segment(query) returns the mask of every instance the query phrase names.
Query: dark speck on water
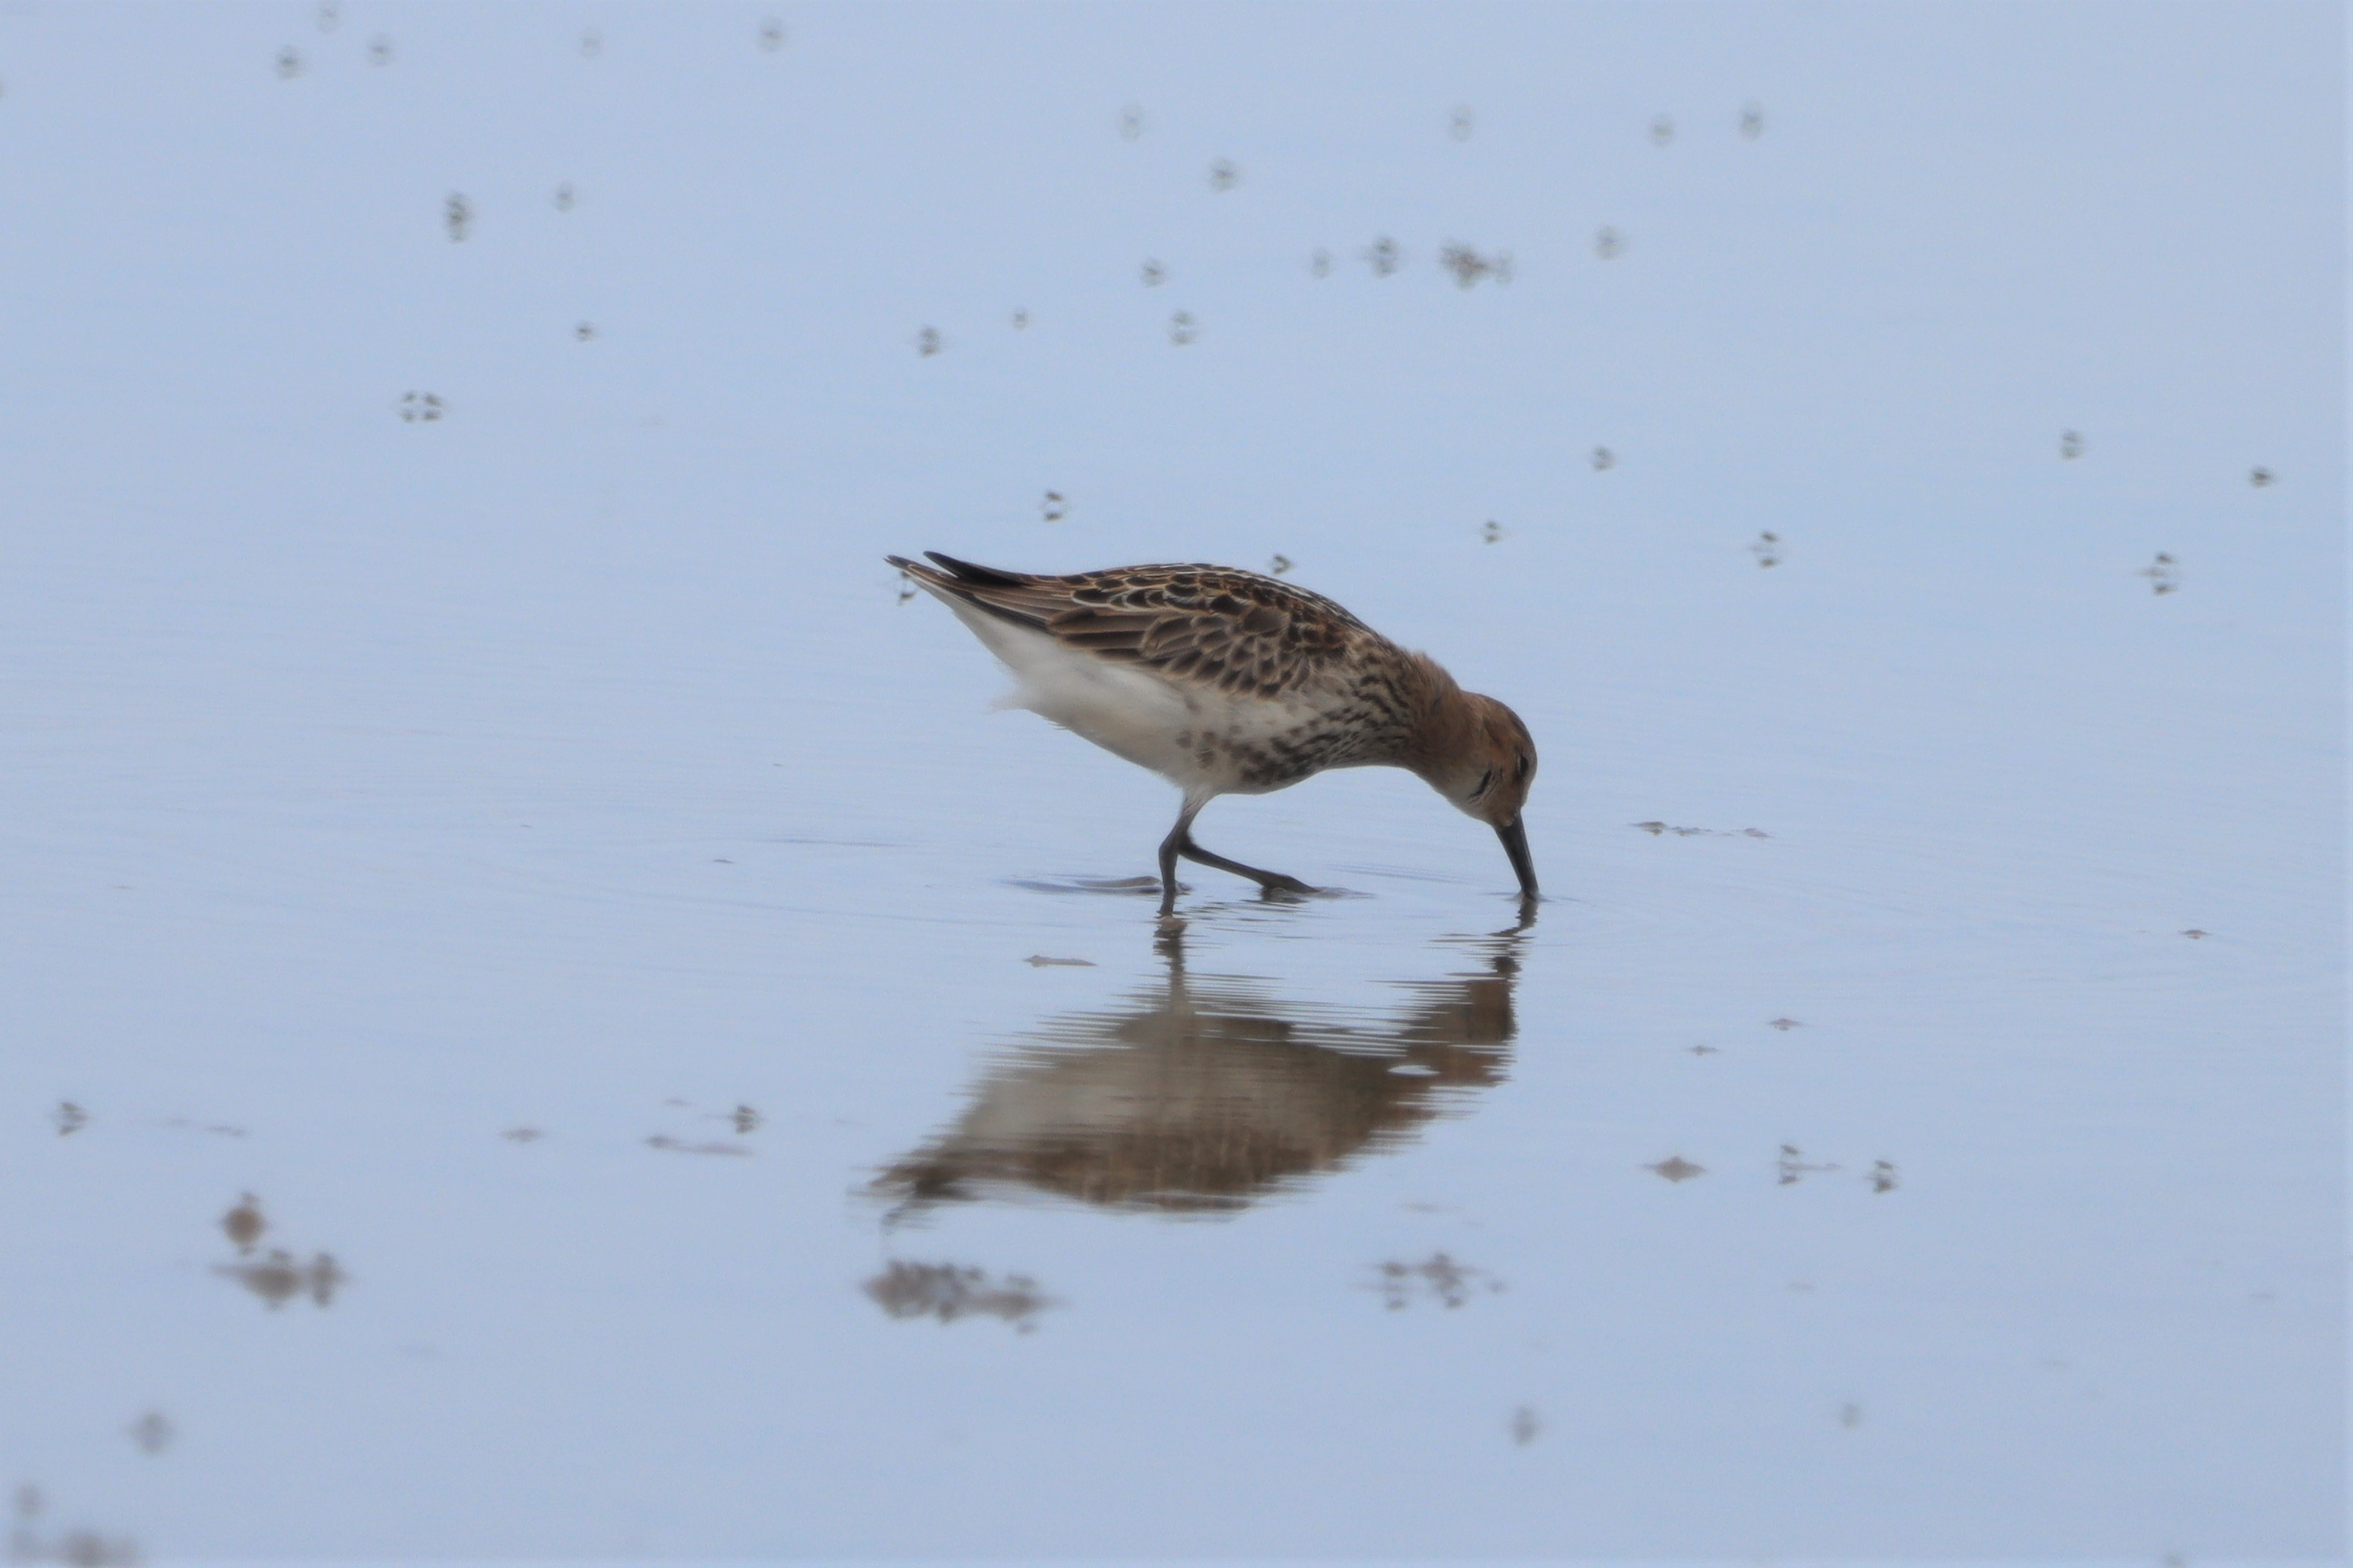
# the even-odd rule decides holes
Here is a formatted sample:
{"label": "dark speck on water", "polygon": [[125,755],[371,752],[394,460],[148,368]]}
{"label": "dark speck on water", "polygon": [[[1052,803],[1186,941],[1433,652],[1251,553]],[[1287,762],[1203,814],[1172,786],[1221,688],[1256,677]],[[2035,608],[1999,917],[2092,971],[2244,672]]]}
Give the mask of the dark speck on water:
{"label": "dark speck on water", "polygon": [[1806,1163],[1799,1149],[1795,1145],[1785,1143],[1781,1146],[1777,1168],[1778,1184],[1785,1185],[1795,1184],[1806,1174],[1837,1172],[1841,1167],[1831,1163]]}
{"label": "dark speck on water", "polygon": [[1391,1261],[1379,1264],[1377,1286],[1389,1310],[1402,1310],[1417,1299],[1435,1300],[1450,1310],[1461,1308],[1477,1292],[1500,1293],[1505,1287],[1484,1271],[1458,1262],[1443,1252],[1438,1252],[1419,1263]]}
{"label": "dark speck on water", "polygon": [[259,1239],[267,1230],[267,1221],[261,1211],[259,1200],[249,1193],[245,1193],[232,1208],[222,1215],[219,1223],[224,1233],[241,1254],[249,1254]]}
{"label": "dark speck on water", "polygon": [[665,1135],[657,1134],[647,1138],[644,1142],[650,1148],[686,1154],[727,1157],[749,1157],[754,1151],[741,1145],[716,1141],[688,1142]]}
{"label": "dark speck on water", "polygon": [[162,1454],[168,1448],[176,1434],[175,1426],[164,1413],[151,1409],[141,1415],[127,1430],[132,1438],[142,1452],[152,1456]]}
{"label": "dark speck on water", "polygon": [[972,1316],[996,1317],[1028,1331],[1037,1312],[1056,1303],[1039,1290],[1033,1278],[1009,1274],[996,1281],[980,1268],[946,1264],[923,1264],[896,1259],[863,1286],[864,1292],[892,1319],[933,1318],[944,1325]]}

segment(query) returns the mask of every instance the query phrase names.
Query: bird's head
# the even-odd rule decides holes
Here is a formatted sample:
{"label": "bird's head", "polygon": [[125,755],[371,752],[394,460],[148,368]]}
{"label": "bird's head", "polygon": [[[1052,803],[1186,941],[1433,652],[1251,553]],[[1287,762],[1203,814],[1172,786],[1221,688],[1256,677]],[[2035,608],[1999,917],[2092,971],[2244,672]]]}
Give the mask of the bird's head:
{"label": "bird's head", "polygon": [[1511,709],[1496,700],[1476,693],[1458,692],[1445,747],[1423,767],[1423,776],[1457,808],[1493,827],[1510,858],[1525,895],[1535,895],[1536,879],[1526,845],[1521,814],[1537,769],[1536,748],[1525,725]]}

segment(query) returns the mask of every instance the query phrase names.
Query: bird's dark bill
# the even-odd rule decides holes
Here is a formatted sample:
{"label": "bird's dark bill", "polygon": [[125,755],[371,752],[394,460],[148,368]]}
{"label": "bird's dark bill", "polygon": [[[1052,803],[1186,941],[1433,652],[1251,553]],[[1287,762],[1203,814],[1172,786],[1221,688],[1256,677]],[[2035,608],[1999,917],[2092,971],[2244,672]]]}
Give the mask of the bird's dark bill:
{"label": "bird's dark bill", "polygon": [[1525,837],[1524,819],[1516,819],[1509,825],[1498,826],[1496,832],[1505,849],[1520,882],[1523,896],[1533,897],[1537,894],[1537,880]]}

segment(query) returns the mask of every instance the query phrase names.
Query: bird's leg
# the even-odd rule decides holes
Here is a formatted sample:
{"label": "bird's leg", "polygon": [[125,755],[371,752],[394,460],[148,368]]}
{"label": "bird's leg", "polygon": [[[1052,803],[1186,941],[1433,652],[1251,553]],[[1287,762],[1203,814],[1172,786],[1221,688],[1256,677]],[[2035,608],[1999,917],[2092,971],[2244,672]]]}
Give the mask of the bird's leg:
{"label": "bird's leg", "polygon": [[1159,847],[1158,858],[1163,894],[1159,915],[1164,921],[1172,916],[1176,895],[1176,865],[1177,858],[1190,844],[1189,825],[1206,802],[1197,802],[1187,799],[1180,810],[1179,816],[1170,833]]}
{"label": "bird's leg", "polygon": [[[1293,877],[1248,866],[1207,850],[1191,840],[1188,818],[1180,824],[1175,853],[1191,860],[1255,880],[1264,890],[1312,895],[1317,889]],[[1164,862],[1167,863],[1168,847],[1163,845]]]}

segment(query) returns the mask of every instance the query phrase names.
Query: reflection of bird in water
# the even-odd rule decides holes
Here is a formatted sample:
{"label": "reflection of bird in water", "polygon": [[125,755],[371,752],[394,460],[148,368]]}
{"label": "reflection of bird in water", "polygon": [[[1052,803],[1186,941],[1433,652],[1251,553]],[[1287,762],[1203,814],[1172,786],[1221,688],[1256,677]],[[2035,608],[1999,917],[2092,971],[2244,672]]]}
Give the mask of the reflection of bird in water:
{"label": "reflection of bird in water", "polygon": [[903,1200],[892,1218],[932,1205],[987,1197],[989,1188],[1027,1188],[1115,1208],[1178,1212],[1234,1211],[1311,1175],[1397,1146],[1421,1124],[1458,1108],[1468,1092],[1503,1081],[1515,1029],[1513,992],[1528,914],[1517,929],[1477,941],[1481,968],[1439,980],[1404,983],[1408,1008],[1392,1018],[1278,1000],[1251,980],[1187,975],[1180,931],[1160,938],[1167,975],[1116,1010],[1051,1017],[987,1068],[956,1122],[881,1173],[872,1190]]}
{"label": "reflection of bird in water", "polygon": [[1256,573],[1207,565],[1144,565],[1057,577],[1002,572],[928,552],[934,567],[891,555],[886,560],[941,600],[1015,673],[1019,686],[1008,699],[1175,783],[1185,794],[1178,819],[1158,851],[1164,918],[1173,912],[1178,857],[1253,879],[1268,891],[1314,892],[1296,879],[1235,862],[1199,847],[1189,834],[1194,816],[1216,795],[1278,791],[1329,768],[1396,765],[1416,773],[1461,811],[1491,825],[1505,847],[1526,900],[1538,892],[1521,813],[1536,769],[1535,745],[1517,714],[1495,699],[1463,691],[1435,661],[1391,643],[1334,602]]}

